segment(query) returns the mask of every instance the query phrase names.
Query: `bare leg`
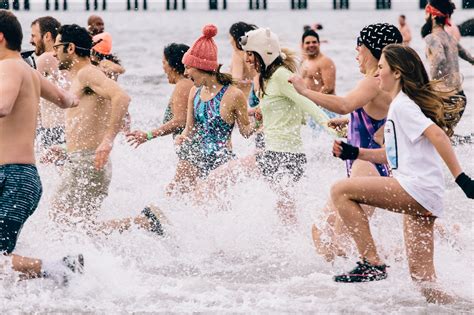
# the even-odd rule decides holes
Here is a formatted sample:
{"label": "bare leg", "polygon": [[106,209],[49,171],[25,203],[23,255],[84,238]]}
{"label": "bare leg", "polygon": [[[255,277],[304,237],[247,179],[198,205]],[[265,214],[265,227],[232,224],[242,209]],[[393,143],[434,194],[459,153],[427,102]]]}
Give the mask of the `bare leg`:
{"label": "bare leg", "polygon": [[296,211],[296,207],[294,199],[292,195],[283,189],[283,187],[278,187],[280,188],[275,189],[278,195],[277,206],[277,212],[281,220],[284,225],[293,225],[297,223]]}
{"label": "bare leg", "polygon": [[23,274],[28,278],[35,278],[40,277],[42,264],[41,260],[34,258],[30,258],[17,255],[13,254],[11,255],[12,261],[12,269]]}
{"label": "bare leg", "polygon": [[232,160],[212,171],[205,180],[200,180],[196,187],[195,196],[198,203],[211,199],[217,199],[218,197],[217,193],[224,191],[232,184],[235,184],[240,176],[250,177],[256,174],[256,163],[254,154],[240,159]]}
{"label": "bare leg", "polygon": [[175,176],[172,182],[167,186],[166,191],[166,195],[170,196],[177,193],[187,193],[193,190],[196,184],[196,181],[198,177],[199,173],[198,169],[189,162],[185,160],[179,160],[177,165],[176,170]]}
{"label": "bare leg", "polygon": [[378,265],[382,263],[377,253],[373,239],[370,230],[368,217],[367,213],[363,210],[360,204],[366,204],[400,213],[416,216],[429,216],[431,214],[413,199],[400,185],[397,180],[393,178],[373,177],[359,177],[344,180],[337,183],[331,188],[331,196],[336,209],[356,244],[360,255],[373,265]]}
{"label": "bare leg", "polygon": [[434,250],[433,235],[435,217],[425,217],[404,215],[404,235],[409,268],[412,279],[419,284],[422,293],[430,303],[441,303],[443,304],[455,302],[453,298],[435,287],[432,284],[436,279],[433,257]]}
{"label": "bare leg", "polygon": [[331,195],[338,213],[347,227],[357,246],[360,255],[373,265],[378,265],[382,263],[377,251],[371,234],[367,215],[360,205],[362,203],[404,214],[404,234],[411,277],[420,284],[422,293],[426,298],[428,302],[445,303],[450,303],[454,299],[439,289],[434,289],[432,285],[436,278],[433,259],[434,252],[433,237],[433,229],[435,218],[405,191],[395,178],[377,178],[361,177],[340,181],[332,187]]}

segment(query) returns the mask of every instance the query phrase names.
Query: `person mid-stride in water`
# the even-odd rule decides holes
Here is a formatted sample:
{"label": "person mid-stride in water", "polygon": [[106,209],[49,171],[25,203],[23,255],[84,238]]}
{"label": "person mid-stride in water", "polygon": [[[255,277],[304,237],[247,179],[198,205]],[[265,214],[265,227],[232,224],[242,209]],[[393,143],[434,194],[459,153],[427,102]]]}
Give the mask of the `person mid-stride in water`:
{"label": "person mid-stride in water", "polygon": [[438,92],[435,88],[436,82],[430,81],[422,62],[414,50],[406,46],[394,44],[384,48],[379,64],[378,78],[381,89],[389,93],[392,100],[384,130],[385,148],[375,149],[358,148],[341,141],[335,141],[332,154],[343,159],[358,159],[380,163],[389,163],[393,171],[393,177],[359,177],[346,179],[338,182],[331,188],[331,197],[336,210],[356,244],[361,260],[354,269],[347,273],[335,276],[335,282],[362,282],[380,280],[387,278],[386,266],[378,254],[371,233],[367,214],[360,205],[365,204],[399,213],[404,214],[404,235],[410,273],[413,280],[417,283],[428,302],[449,303],[454,299],[435,286],[435,280],[433,227],[435,220],[443,214],[443,204],[444,184],[442,159],[449,169],[457,183],[469,198],[474,198],[474,182],[462,171],[447,135],[452,127],[445,120],[443,111],[444,103],[450,96],[445,92]]}

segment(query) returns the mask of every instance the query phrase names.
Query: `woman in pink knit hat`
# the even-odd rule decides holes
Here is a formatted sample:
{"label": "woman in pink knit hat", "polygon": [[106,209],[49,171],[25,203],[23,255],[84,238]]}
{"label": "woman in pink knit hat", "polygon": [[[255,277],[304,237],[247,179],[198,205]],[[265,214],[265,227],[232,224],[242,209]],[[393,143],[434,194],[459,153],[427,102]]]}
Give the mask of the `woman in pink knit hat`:
{"label": "woman in pink knit hat", "polygon": [[213,170],[234,158],[231,146],[231,134],[236,121],[239,126],[240,133],[247,139],[254,131],[248,119],[246,98],[241,90],[234,86],[231,75],[220,73],[220,65],[217,58],[218,50],[213,38],[217,33],[217,27],[213,24],[204,26],[202,36],[196,40],[192,46],[183,57],[183,63],[185,67],[185,75],[194,82],[194,86],[191,90],[188,105],[186,127],[182,134],[176,138],[176,142],[180,147],[178,154],[181,160],[187,164],[189,188],[193,187],[198,177],[204,178]]}

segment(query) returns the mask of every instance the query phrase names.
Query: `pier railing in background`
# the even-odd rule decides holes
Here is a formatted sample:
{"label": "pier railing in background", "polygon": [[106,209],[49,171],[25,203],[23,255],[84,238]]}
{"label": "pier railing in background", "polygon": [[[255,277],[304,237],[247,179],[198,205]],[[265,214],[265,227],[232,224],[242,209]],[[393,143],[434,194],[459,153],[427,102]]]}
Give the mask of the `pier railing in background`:
{"label": "pier railing in background", "polygon": [[249,0],[249,10],[259,10],[261,9],[266,10],[267,8],[267,0]]}
{"label": "pier railing in background", "polygon": [[[0,9],[7,9],[20,10],[21,8],[20,0],[12,0],[10,5],[10,0],[0,0]],[[186,0],[166,0],[166,10],[179,10],[178,5],[181,1],[181,10],[187,10]],[[308,5],[309,0],[289,0],[291,10],[305,10],[309,8]],[[209,0],[209,10],[227,10],[227,0]],[[267,0],[249,0],[248,10],[254,10],[267,9]],[[333,10],[345,9],[349,9],[349,0],[333,0]],[[85,11],[95,10],[95,11],[99,10],[99,4],[100,0],[85,0]],[[55,12],[61,9],[61,0],[45,0],[45,8],[47,11],[51,10],[51,4],[53,4]],[[391,0],[375,0],[375,9],[391,9]],[[137,11],[140,9],[140,0],[127,0],[126,9],[130,11],[132,10]],[[464,9],[474,9],[474,0],[462,0],[462,5],[460,6]],[[23,5],[23,10],[30,10],[30,0],[24,0]],[[419,0],[419,8],[424,9],[428,2],[428,0]],[[67,0],[62,0],[62,10],[68,10],[68,4]],[[147,0],[141,0],[143,10],[148,10],[148,4]],[[101,10],[107,10],[107,0],[102,0],[101,5]]]}
{"label": "pier railing in background", "polygon": [[[219,10],[219,0],[209,0],[209,10]],[[225,10],[227,9],[227,0],[222,0],[222,9]]]}

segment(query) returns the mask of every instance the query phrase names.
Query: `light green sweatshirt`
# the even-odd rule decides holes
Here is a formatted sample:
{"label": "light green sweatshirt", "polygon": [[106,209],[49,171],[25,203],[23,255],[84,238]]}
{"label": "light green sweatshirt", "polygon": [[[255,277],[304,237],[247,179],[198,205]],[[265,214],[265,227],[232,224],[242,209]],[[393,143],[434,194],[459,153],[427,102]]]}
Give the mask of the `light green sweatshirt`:
{"label": "light green sweatshirt", "polygon": [[266,150],[280,152],[303,153],[303,146],[300,131],[304,117],[304,113],[307,113],[330,134],[336,136],[335,131],[327,126],[329,118],[320,107],[307,98],[299,94],[288,80],[293,73],[282,66],[277,69],[266,84],[265,93],[260,102],[260,106],[263,117],[264,133]]}

